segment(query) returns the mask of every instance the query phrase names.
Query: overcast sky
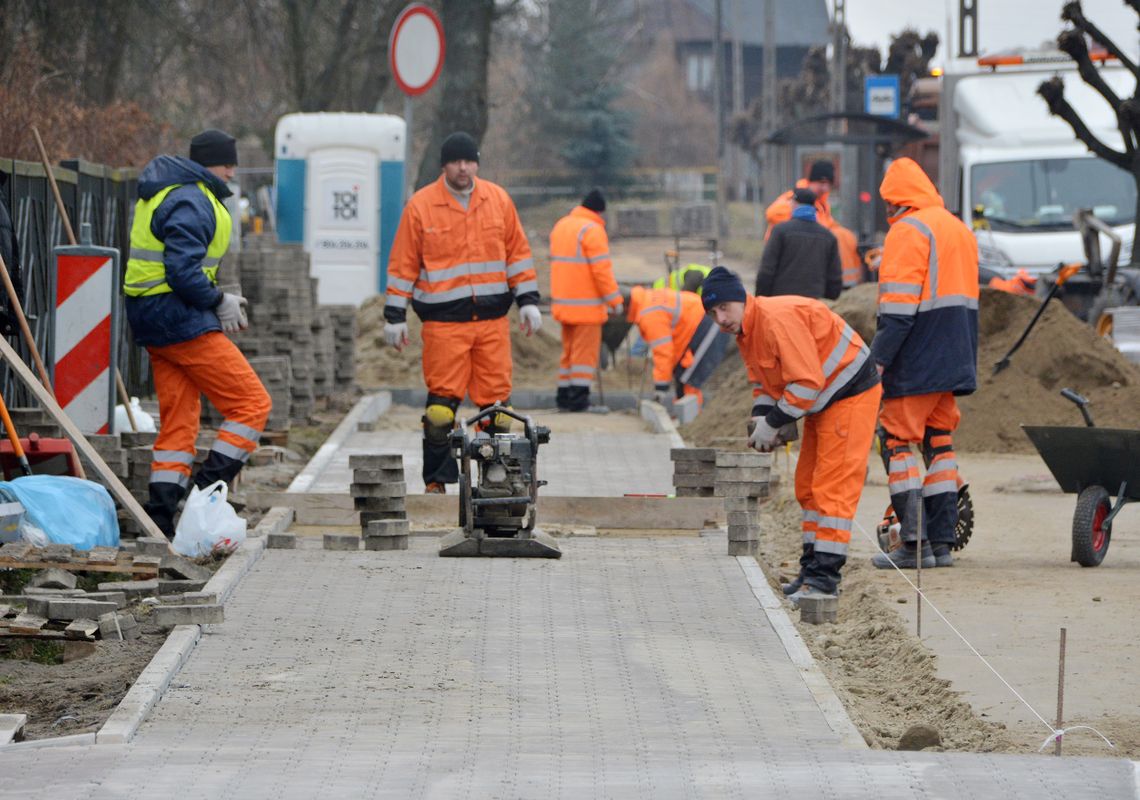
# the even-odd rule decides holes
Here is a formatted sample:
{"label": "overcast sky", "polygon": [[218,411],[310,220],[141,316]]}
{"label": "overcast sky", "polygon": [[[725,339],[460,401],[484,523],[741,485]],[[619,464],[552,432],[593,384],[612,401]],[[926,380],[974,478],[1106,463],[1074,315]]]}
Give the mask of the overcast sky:
{"label": "overcast sky", "polygon": [[[923,34],[932,29],[939,35],[940,45],[936,63],[941,63],[945,55],[947,19],[951,20],[954,55],[957,51],[957,17],[959,0],[846,0],[847,21],[854,45],[876,45],[884,55],[891,35],[908,26],[917,27]],[[978,42],[981,53],[1000,51],[1020,46],[1035,47],[1045,41],[1053,41],[1064,25],[1058,16],[1065,0],[975,0],[978,11]],[[1140,50],[1137,13],[1126,6],[1123,0],[1083,0],[1082,6],[1088,18],[1130,54]],[[829,11],[834,4],[828,0]]]}

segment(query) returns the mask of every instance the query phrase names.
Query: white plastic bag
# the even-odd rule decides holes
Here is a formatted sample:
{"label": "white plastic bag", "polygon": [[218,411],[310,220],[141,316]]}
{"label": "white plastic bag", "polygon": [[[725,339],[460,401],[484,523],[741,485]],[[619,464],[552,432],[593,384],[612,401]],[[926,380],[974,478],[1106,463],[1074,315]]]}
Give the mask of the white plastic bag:
{"label": "white plastic bag", "polygon": [[247,524],[227,501],[228,489],[224,481],[218,481],[202,490],[194,487],[186,501],[176,529],[173,548],[177,553],[191,558],[195,558],[218,552],[231,552],[246,538]]}
{"label": "white plastic bag", "polygon": [[[139,398],[132,396],[130,407],[138,432],[156,432],[156,425],[153,416],[141,408]],[[113,432],[116,433],[133,430],[130,423],[130,419],[123,404],[115,406]]]}

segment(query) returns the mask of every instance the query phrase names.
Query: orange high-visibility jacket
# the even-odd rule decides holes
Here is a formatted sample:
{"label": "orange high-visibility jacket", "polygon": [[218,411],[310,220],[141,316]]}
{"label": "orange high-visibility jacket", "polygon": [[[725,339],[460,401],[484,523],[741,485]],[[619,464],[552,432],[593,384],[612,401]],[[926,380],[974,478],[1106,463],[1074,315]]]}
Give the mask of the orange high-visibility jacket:
{"label": "orange high-visibility jacket", "polygon": [[613,274],[605,223],[601,216],[592,210],[578,206],[556,223],[550,235],[552,316],[557,321],[568,324],[603,324],[607,318],[606,305],[615,307],[621,303],[621,296]]}
{"label": "orange high-visibility jacket", "polygon": [[[853,232],[843,226],[831,215],[828,193],[817,196],[816,207],[816,220],[835,235],[838,241],[844,288],[848,288],[863,282],[862,261],[859,256],[857,248],[857,238]],[[793,190],[787,190],[767,207],[765,214],[768,225],[765,235],[765,242],[773,226],[792,218]],[[796,188],[805,188],[809,184],[805,178],[796,182]]]}
{"label": "orange high-visibility jacket", "polygon": [[457,322],[500,318],[507,313],[513,299],[521,306],[539,302],[537,279],[530,248],[512,200],[499,185],[477,178],[466,211],[449,189],[442,174],[438,180],[416,192],[405,208],[393,244],[388,266],[389,273],[385,319],[390,322],[404,322],[409,298],[417,315],[424,321]]}
{"label": "orange high-visibility jacket", "polygon": [[878,327],[873,343],[874,360],[883,368],[884,398],[943,392],[967,394],[975,390],[978,331],[978,255],[976,239],[970,229],[944,207],[943,200],[920,166],[908,157],[894,160],[885,173],[879,192],[885,200],[906,210],[889,220],[891,226],[885,240],[879,270]]}
{"label": "orange high-visibility jacket", "polygon": [[692,361],[692,354],[687,349],[701,321],[706,315],[700,296],[691,292],[668,289],[653,289],[637,286],[632,288],[630,306],[626,313],[627,319],[637,326],[642,337],[652,351],[654,368],[653,375],[655,384],[670,383],[676,366],[687,367]]}
{"label": "orange high-visibility jacket", "polygon": [[738,346],[746,366],[756,402],[751,415],[763,416],[774,428],[824,410],[836,400],[859,393],[879,382],[868,348],[855,330],[818,300],[792,295],[771,297],[747,297]]}

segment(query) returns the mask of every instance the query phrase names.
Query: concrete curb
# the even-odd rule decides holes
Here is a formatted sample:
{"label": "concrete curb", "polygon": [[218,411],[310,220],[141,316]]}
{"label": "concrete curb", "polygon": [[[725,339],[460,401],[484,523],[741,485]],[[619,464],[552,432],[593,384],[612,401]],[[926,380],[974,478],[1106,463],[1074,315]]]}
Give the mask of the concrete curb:
{"label": "concrete curb", "polygon": [[358,422],[374,420],[385,412],[392,404],[392,393],[384,391],[361,398],[322,445],[300,473],[296,476],[287,489],[288,493],[306,492],[325,469],[345,440],[357,430]]}
{"label": "concrete curb", "polygon": [[43,739],[10,743],[0,747],[0,754],[19,750],[91,745],[96,743],[96,733],[83,733]]}
{"label": "concrete curb", "polygon": [[811,654],[787,613],[781,601],[775,596],[760,566],[752,556],[736,556],[737,562],[743,570],[753,594],[782,643],[790,659],[799,672],[830,727],[839,736],[841,746],[851,749],[868,749],[865,740],[852,721],[843,705]]}
{"label": "concrete curb", "polygon": [[655,433],[668,435],[670,439],[670,447],[675,448],[685,448],[686,444],[678,432],[674,423],[662,405],[652,400],[642,399],[640,403],[639,410],[641,416],[650,426]]}
{"label": "concrete curb", "polygon": [[268,509],[259,523],[250,533],[251,537],[267,539],[270,535],[284,532],[291,526],[295,518],[295,509],[287,506],[275,506]]}

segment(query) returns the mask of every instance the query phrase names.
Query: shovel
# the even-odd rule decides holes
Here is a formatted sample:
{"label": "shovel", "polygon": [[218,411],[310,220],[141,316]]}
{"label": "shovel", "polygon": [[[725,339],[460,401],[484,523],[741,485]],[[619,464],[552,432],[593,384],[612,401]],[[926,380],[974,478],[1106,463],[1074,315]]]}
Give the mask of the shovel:
{"label": "shovel", "polygon": [[1021,335],[1004,357],[995,363],[992,375],[996,375],[1009,366],[1011,356],[1020,348],[1039,319],[1050,301],[1056,295],[1063,284],[1071,277],[1081,270],[1081,264],[1070,264],[1059,268],[1057,279],[1046,295],[1038,309]]}

